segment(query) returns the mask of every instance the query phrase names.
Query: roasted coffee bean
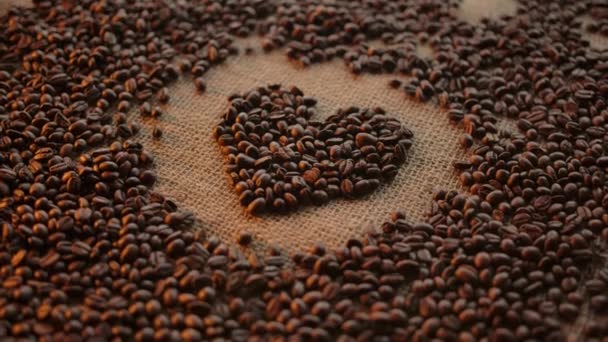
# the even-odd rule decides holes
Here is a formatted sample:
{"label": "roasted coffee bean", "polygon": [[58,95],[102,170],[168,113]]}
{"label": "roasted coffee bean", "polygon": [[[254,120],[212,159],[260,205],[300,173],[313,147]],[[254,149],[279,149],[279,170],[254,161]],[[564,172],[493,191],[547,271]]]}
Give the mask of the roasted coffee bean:
{"label": "roasted coffee bean", "polygon": [[140,106],[139,110],[141,115],[144,116],[150,116],[151,114],[152,108],[149,102],[145,102]]}
{"label": "roasted coffee bean", "polygon": [[161,128],[157,126],[156,125],[153,129],[152,134],[154,138],[159,139],[161,137],[162,137],[163,132]]}
{"label": "roasted coffee bean", "polygon": [[196,88],[199,92],[205,92],[206,90],[206,83],[202,77],[197,77],[194,81]]}
{"label": "roasted coffee bean", "polygon": [[249,204],[247,208],[247,212],[251,214],[258,214],[262,212],[266,209],[266,200],[263,198],[256,198]]}
{"label": "roasted coffee bean", "polygon": [[252,235],[250,232],[246,231],[242,232],[241,232],[238,237],[238,243],[243,246],[245,246],[249,245],[252,241],[253,240]]}
{"label": "roasted coffee bean", "polygon": [[165,86],[158,91],[157,96],[158,101],[162,103],[168,103],[170,98],[168,89]]}
{"label": "roasted coffee bean", "polygon": [[462,134],[459,141],[461,146],[466,149],[472,146],[474,141],[472,136],[469,134]]}
{"label": "roasted coffee bean", "polygon": [[399,88],[402,84],[402,82],[400,80],[394,79],[389,82],[390,87],[395,89]]}
{"label": "roasted coffee bean", "polygon": [[377,141],[377,138],[370,134],[366,133],[358,133],[355,138],[356,138],[356,143],[358,147],[360,147],[368,145],[375,145]]}
{"label": "roasted coffee bean", "polygon": [[163,115],[164,112],[163,111],[160,107],[156,106],[155,106],[152,110],[150,114],[152,117],[157,118]]}

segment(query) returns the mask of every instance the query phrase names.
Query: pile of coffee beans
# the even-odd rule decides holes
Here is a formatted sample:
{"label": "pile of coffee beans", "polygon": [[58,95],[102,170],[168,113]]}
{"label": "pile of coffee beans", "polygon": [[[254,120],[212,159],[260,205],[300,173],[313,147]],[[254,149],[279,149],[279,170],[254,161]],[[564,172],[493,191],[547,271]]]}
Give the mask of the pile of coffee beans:
{"label": "pile of coffee beans", "polygon": [[[4,340],[79,340],[192,341],[211,340],[428,341],[600,340],[608,335],[608,268],[605,251],[608,234],[608,50],[593,49],[582,37],[582,18],[604,5],[598,0],[520,0],[516,13],[474,24],[463,22],[454,14],[461,1],[429,0],[326,1],[314,0],[229,0],[209,1],[35,0],[33,9],[12,9],[0,21],[0,336]],[[331,250],[319,244],[293,256],[294,268],[273,248],[264,255],[253,254],[237,244],[227,244],[201,231],[187,231],[195,217],[150,188],[154,183],[153,156],[131,138],[140,130],[125,113],[139,106],[142,116],[162,116],[161,104],[170,100],[168,84],[188,73],[199,91],[207,89],[203,74],[238,51],[232,40],[256,32],[264,36],[263,49],[285,47],[287,56],[306,65],[341,56],[353,72],[381,72],[412,77],[390,84],[420,101],[435,101],[446,109],[447,119],[465,131],[459,143],[471,153],[467,159],[453,162],[467,191],[436,191],[426,222],[413,224],[398,212],[379,229]],[[267,88],[267,94],[286,94],[276,98],[285,118],[262,124],[264,95],[260,90],[232,98],[234,106],[252,107],[228,113],[217,140],[225,141],[229,164],[254,165],[266,151],[261,143],[268,132],[297,156],[312,167],[349,150],[326,142],[333,138],[311,133],[310,128],[324,127],[339,139],[354,141],[349,152],[377,149],[372,159],[382,161],[379,140],[387,130],[409,136],[380,110],[346,109],[324,123],[310,123],[313,104],[298,91]],[[254,175],[247,166],[242,186],[267,207],[279,198],[274,188],[272,202],[259,189],[271,176]],[[306,161],[289,126],[298,135],[309,129],[313,139],[302,141],[304,151],[314,148],[316,161]],[[498,119],[517,121],[518,133],[497,130]],[[432,47],[433,57],[415,57],[416,48],[425,43]],[[348,128],[350,123],[371,133],[359,139]],[[326,190],[339,181],[340,167],[327,181]],[[377,115],[386,128],[375,131],[373,121]],[[377,175],[381,163],[364,160]],[[379,40],[391,46],[374,48],[371,40]],[[295,165],[284,159],[286,172]],[[357,120],[340,127],[351,116]],[[232,132],[233,140],[221,138]]]}
{"label": "pile of coffee beans", "polygon": [[247,206],[248,213],[259,214],[265,210],[284,211],[297,208],[301,204],[311,203],[321,205],[338,196],[350,198],[365,195],[378,188],[383,180],[390,180],[397,174],[399,166],[407,160],[407,153],[412,144],[412,132],[404,127],[381,108],[363,109],[353,106],[339,111],[322,122],[310,120],[315,113],[316,98],[306,96],[295,86],[288,90],[276,84],[255,89],[242,95],[231,96],[230,105],[214,133],[225,157],[226,169],[231,178],[241,204]]}

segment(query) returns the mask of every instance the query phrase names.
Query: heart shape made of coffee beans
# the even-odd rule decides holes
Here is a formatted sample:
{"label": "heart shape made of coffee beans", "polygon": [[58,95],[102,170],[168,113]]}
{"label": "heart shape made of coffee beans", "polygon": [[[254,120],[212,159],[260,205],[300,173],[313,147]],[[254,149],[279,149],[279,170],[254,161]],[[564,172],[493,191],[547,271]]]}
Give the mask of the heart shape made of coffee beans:
{"label": "heart shape made of coffee beans", "polygon": [[412,144],[413,133],[381,108],[363,109],[353,106],[339,111],[322,122],[309,119],[315,115],[316,98],[305,96],[298,87],[284,88],[279,85],[271,85],[252,90],[242,95],[230,96],[230,106],[214,130],[214,135],[225,157],[225,169],[229,174],[242,205],[247,206],[247,211],[254,215],[267,211],[282,211],[293,210],[304,204],[311,203],[320,205],[340,196],[351,198],[366,195],[378,188],[381,182],[394,178],[399,168],[407,159],[407,153]]}

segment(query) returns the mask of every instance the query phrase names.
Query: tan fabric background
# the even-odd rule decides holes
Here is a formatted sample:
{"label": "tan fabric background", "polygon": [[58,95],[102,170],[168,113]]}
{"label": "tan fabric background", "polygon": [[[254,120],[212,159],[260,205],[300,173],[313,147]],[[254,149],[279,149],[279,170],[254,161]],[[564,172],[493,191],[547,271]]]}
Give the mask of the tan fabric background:
{"label": "tan fabric background", "polygon": [[[288,62],[282,51],[269,54],[261,52],[255,39],[250,39],[241,43],[243,47],[248,45],[257,48],[254,56],[241,56],[213,70],[206,77],[209,91],[200,97],[189,80],[182,80],[172,87],[172,100],[167,107],[168,115],[160,120],[165,135],[159,142],[149,139],[154,122],[144,122],[146,130],[140,134],[145,146],[157,156],[157,170],[160,180],[157,189],[161,192],[171,195],[181,204],[193,210],[203,227],[227,239],[233,239],[240,231],[251,230],[259,244],[276,244],[289,253],[320,241],[333,248],[351,237],[359,236],[365,229],[379,226],[393,210],[402,210],[414,221],[422,220],[429,205],[433,188],[458,189],[457,179],[451,168],[451,161],[464,157],[457,143],[460,130],[448,124],[445,113],[432,104],[422,105],[410,100],[400,91],[390,89],[387,85],[392,75],[367,75],[356,77],[348,72],[342,61],[338,60],[302,70]],[[410,160],[403,166],[392,183],[386,184],[367,198],[356,200],[337,199],[322,207],[307,206],[287,215],[271,214],[260,217],[249,217],[241,206],[222,167],[222,158],[218,148],[211,136],[211,129],[227,106],[227,95],[237,91],[242,92],[257,86],[277,82],[287,85],[298,85],[306,94],[319,98],[318,111],[321,117],[331,114],[338,108],[352,105],[365,106],[382,106],[397,117],[414,132],[414,144],[410,152]],[[471,12],[464,10],[468,17],[478,20]],[[482,13],[488,13],[485,5]]]}
{"label": "tan fabric background", "polygon": [[[429,201],[429,195],[434,187],[456,188],[456,183],[451,170],[451,161],[462,156],[456,144],[458,129],[447,125],[444,114],[431,105],[423,106],[407,100],[401,92],[389,89],[387,84],[390,77],[367,76],[353,77],[339,61],[312,67],[303,72],[285,61],[284,55],[279,52],[268,55],[262,53],[249,57],[240,57],[233,62],[215,69],[207,76],[209,92],[202,96],[197,95],[189,80],[179,82],[173,90],[174,97],[168,107],[168,115],[160,120],[165,134],[160,142],[149,141],[150,129],[141,134],[145,144],[157,157],[157,170],[160,176],[159,191],[174,195],[178,202],[192,208],[204,226],[226,238],[230,238],[242,230],[250,230],[260,240],[278,244],[291,252],[320,240],[332,247],[351,237],[356,236],[368,226],[379,226],[393,210],[404,209],[415,220],[421,219]],[[256,217],[249,217],[240,205],[223,169],[221,154],[210,133],[219,116],[227,107],[226,95],[236,91],[242,92],[257,86],[280,81],[284,85],[297,85],[307,94],[319,98],[319,116],[326,116],[342,106],[382,106],[395,115],[415,134],[409,162],[404,165],[393,182],[385,185],[365,199],[353,200],[337,199],[322,207],[308,206],[289,214],[273,214]]]}

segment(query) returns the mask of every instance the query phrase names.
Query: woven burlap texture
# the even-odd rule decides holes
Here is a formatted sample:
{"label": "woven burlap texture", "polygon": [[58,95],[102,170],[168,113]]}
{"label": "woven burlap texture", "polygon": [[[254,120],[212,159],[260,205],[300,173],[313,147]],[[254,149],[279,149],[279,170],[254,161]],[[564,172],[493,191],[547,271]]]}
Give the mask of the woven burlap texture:
{"label": "woven burlap texture", "polygon": [[[339,60],[302,69],[289,62],[281,51],[268,54],[261,52],[256,38],[239,43],[240,47],[250,46],[256,49],[255,55],[234,57],[223,65],[212,69],[205,77],[209,90],[203,94],[197,93],[189,77],[185,77],[170,87],[171,101],[164,107],[166,115],[157,120],[142,120],[135,112],[131,114],[131,119],[142,124],[143,129],[138,138],[156,157],[155,165],[159,180],[154,190],[176,200],[181,208],[194,212],[200,227],[229,241],[234,239],[241,231],[253,232],[258,246],[276,244],[289,253],[320,241],[332,248],[352,237],[360,236],[365,229],[377,227],[388,218],[390,212],[400,210],[406,213],[411,221],[422,221],[430,203],[434,188],[459,189],[457,178],[451,166],[452,161],[466,158],[457,143],[461,128],[450,126],[445,112],[432,104],[423,105],[405,97],[401,91],[390,89],[387,84],[393,75],[373,75],[353,76]],[[414,132],[414,142],[408,162],[400,168],[397,177],[366,198],[355,200],[337,199],[322,207],[307,206],[288,214],[267,214],[260,217],[252,217],[246,214],[231,186],[228,176],[223,170],[223,160],[218,147],[212,136],[212,130],[228,106],[227,95],[236,92],[243,92],[268,83],[280,83],[286,86],[297,85],[307,94],[319,98],[318,112],[321,119],[333,113],[339,108],[354,105],[365,107],[382,106]],[[512,1],[497,0],[464,0],[458,12],[463,19],[475,23],[484,17],[515,13],[517,5]],[[165,132],[160,140],[151,139],[151,131],[157,124]],[[27,5],[28,1],[0,0],[0,9],[14,3]],[[502,121],[500,127],[513,127],[512,122]],[[593,44],[598,45],[602,41],[592,37]]]}
{"label": "woven burlap texture", "polygon": [[[189,79],[180,80],[172,89],[172,99],[167,108],[167,115],[159,120],[165,134],[159,142],[150,138],[154,122],[144,122],[145,129],[140,136],[146,147],[156,155],[156,168],[159,175],[158,191],[174,197],[180,204],[193,211],[204,228],[226,239],[233,239],[242,231],[251,231],[259,243],[277,245],[289,252],[308,247],[317,241],[334,248],[350,238],[360,236],[365,229],[378,227],[392,211],[401,210],[413,221],[420,221],[429,207],[432,191],[436,188],[457,189],[459,185],[450,163],[465,156],[456,142],[461,129],[449,125],[444,111],[432,104],[422,105],[405,97],[401,91],[390,89],[387,84],[393,75],[373,75],[353,76],[339,60],[302,69],[289,62],[282,52],[262,53],[255,38],[239,45],[256,47],[254,56],[240,56],[219,67],[213,69],[205,77],[209,90],[203,95],[198,94]],[[246,214],[231,186],[227,175],[223,170],[223,161],[218,147],[211,135],[212,128],[228,106],[227,95],[236,92],[243,92],[268,83],[280,83],[286,86],[297,85],[307,94],[318,98],[318,113],[320,119],[334,113],[338,108],[353,105],[364,107],[382,106],[414,132],[414,142],[408,162],[402,166],[396,178],[366,198],[354,200],[338,199],[320,207],[308,206],[288,214],[267,214],[260,217],[253,217]],[[468,18],[479,19],[465,9]],[[487,6],[481,6],[481,13],[487,14]]]}
{"label": "woven burlap texture", "polygon": [[[408,100],[398,91],[388,89],[387,83],[390,78],[373,76],[352,77],[339,61],[316,66],[302,72],[286,62],[283,53],[261,54],[254,56],[242,57],[226,65],[212,70],[206,77],[209,91],[202,96],[198,95],[189,80],[180,81],[172,90],[174,94],[165,117],[159,122],[164,131],[163,138],[159,142],[149,139],[150,128],[141,133],[143,144],[157,156],[156,165],[160,180],[157,188],[159,192],[173,195],[177,201],[194,211],[204,227],[226,238],[233,238],[239,231],[250,230],[258,239],[277,244],[286,249],[292,250],[320,241],[333,246],[359,234],[365,228],[379,225],[391,211],[403,209],[414,219],[420,219],[429,202],[429,194],[435,186],[454,188],[456,183],[451,171],[450,162],[462,154],[455,143],[458,130],[447,125],[436,127],[438,122],[445,122],[445,114],[431,106],[418,105]],[[219,116],[227,107],[226,95],[236,91],[242,92],[258,86],[276,82],[286,85],[298,85],[306,94],[317,97],[319,118],[332,114],[340,107],[355,105],[366,107],[381,105],[415,133],[409,161],[402,167],[393,182],[383,185],[380,189],[364,199],[353,200],[337,199],[322,207],[307,206],[288,214],[267,214],[260,217],[251,217],[243,210],[223,168],[223,161],[218,147],[211,135],[212,128],[218,121]]]}

